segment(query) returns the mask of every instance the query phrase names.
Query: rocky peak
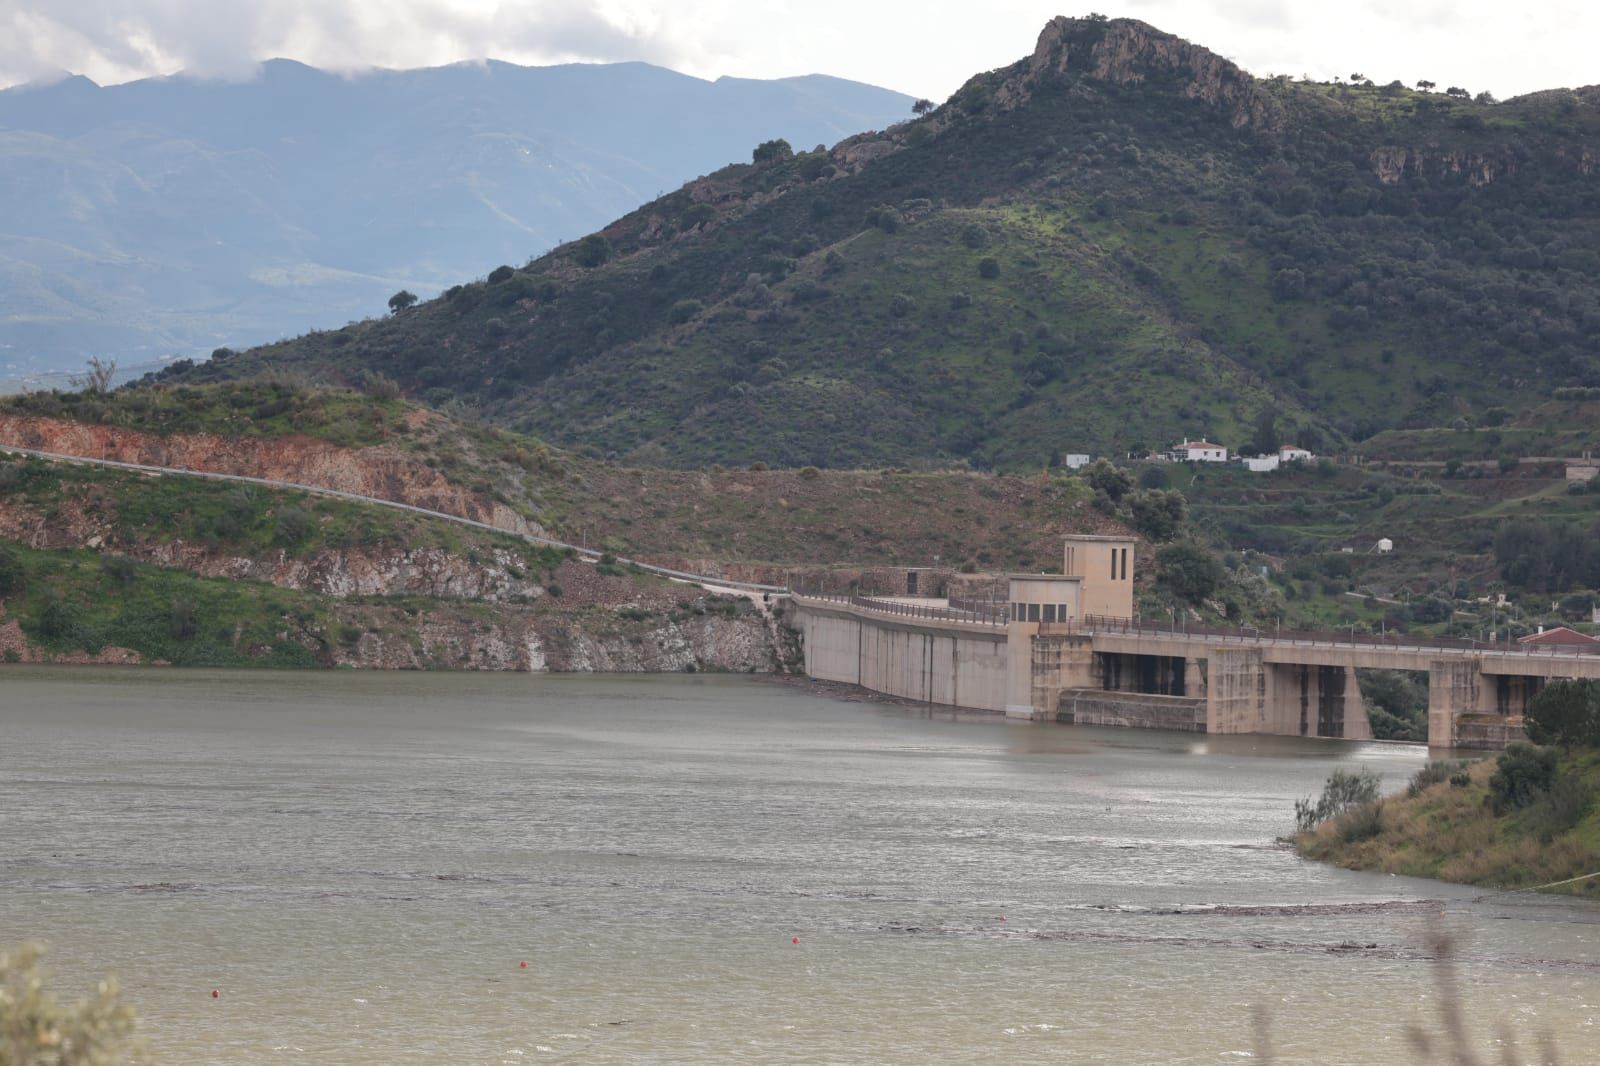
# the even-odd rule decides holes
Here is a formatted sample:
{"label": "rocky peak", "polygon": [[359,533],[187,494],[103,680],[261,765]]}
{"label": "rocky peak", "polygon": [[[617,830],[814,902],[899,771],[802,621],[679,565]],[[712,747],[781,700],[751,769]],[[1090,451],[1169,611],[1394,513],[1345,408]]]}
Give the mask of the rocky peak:
{"label": "rocky peak", "polygon": [[1158,84],[1175,85],[1183,97],[1200,100],[1224,112],[1235,127],[1276,128],[1281,117],[1276,103],[1259,91],[1254,78],[1233,63],[1204,48],[1133,19],[1073,19],[1058,15],[1045,25],[1019,83],[1009,86],[1023,95],[1042,78],[1067,74],[1121,85]]}

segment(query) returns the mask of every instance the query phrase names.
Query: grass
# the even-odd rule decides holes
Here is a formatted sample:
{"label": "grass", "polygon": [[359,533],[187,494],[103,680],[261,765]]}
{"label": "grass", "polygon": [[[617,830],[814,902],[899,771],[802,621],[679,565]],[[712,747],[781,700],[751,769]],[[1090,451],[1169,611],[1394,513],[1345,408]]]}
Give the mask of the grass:
{"label": "grass", "polygon": [[329,615],[322,598],[261,583],[201,578],[189,573],[81,551],[39,551],[12,544],[6,548],[22,564],[22,590],[6,597],[5,620],[18,622],[23,633],[49,655],[83,652],[95,657],[108,647],[135,650],[144,661],[162,661],[181,666],[266,666],[304,668],[323,664],[318,649],[324,644]]}
{"label": "grass", "polygon": [[[1298,850],[1308,857],[1345,867],[1500,888],[1532,888],[1600,871],[1600,804],[1592,804],[1574,825],[1548,810],[1549,799],[1519,811],[1497,816],[1489,805],[1488,778],[1495,772],[1495,760],[1482,760],[1465,769],[1464,784],[1453,784],[1449,778],[1434,781],[1414,793],[1385,798],[1377,831],[1369,836],[1348,832],[1341,817],[1295,839]],[[1594,789],[1600,788],[1600,752],[1588,751],[1563,755],[1556,782],[1568,779]],[[1600,878],[1592,878],[1548,890],[1600,900]]]}

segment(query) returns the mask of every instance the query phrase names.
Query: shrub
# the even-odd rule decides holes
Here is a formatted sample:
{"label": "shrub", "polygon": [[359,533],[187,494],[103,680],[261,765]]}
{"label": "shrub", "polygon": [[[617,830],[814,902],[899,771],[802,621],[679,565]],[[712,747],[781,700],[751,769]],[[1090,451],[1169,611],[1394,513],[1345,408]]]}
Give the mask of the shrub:
{"label": "shrub", "polygon": [[1503,814],[1530,806],[1549,790],[1555,779],[1557,760],[1554,750],[1538,748],[1523,741],[1511,745],[1498,757],[1496,770],[1489,780],[1491,806],[1496,814]]}
{"label": "shrub", "polygon": [[196,636],[199,628],[197,607],[193,601],[179,598],[172,601],[169,610],[168,632],[171,637],[178,640],[190,640]]}
{"label": "shrub", "polygon": [[1580,777],[1564,774],[1558,778],[1550,789],[1529,806],[1524,816],[1524,825],[1545,844],[1578,825],[1584,818],[1594,802],[1594,787]]}
{"label": "shrub", "polygon": [[1340,840],[1345,844],[1356,843],[1374,838],[1381,833],[1383,826],[1383,814],[1384,804],[1380,799],[1357,806],[1340,816],[1335,824]]}
{"label": "shrub", "polygon": [[26,573],[24,565],[14,550],[9,547],[0,547],[0,596],[9,596],[24,590],[26,586]]}
{"label": "shrub", "polygon": [[581,267],[590,268],[601,266],[610,259],[613,250],[610,242],[604,235],[596,233],[586,237],[579,245],[574,255],[574,259]]}
{"label": "shrub", "polygon": [[501,265],[490,272],[487,278],[488,285],[497,285],[510,280],[514,275],[515,271],[510,265]]}
{"label": "shrub", "polygon": [[1000,265],[997,259],[990,257],[983,257],[978,264],[978,272],[981,278],[994,279],[1000,276]]}
{"label": "shrub", "polygon": [[674,324],[683,324],[689,322],[703,310],[703,305],[701,301],[694,299],[687,299],[676,302],[669,311],[668,320]]}
{"label": "shrub", "polygon": [[282,545],[288,547],[298,546],[309,537],[316,524],[312,516],[299,508],[285,507],[278,514],[275,527],[275,539]]}
{"label": "shrub", "polygon": [[806,466],[799,471],[799,476],[805,480],[817,480],[821,475],[820,470],[814,466]]}
{"label": "shrub", "polygon": [[1468,764],[1465,760],[1452,761],[1444,760],[1430,760],[1414,774],[1407,788],[1407,795],[1416,796],[1432,786],[1453,778],[1459,773],[1463,773]]}
{"label": "shrub", "polygon": [[1308,797],[1295,803],[1296,826],[1299,832],[1308,832],[1328,820],[1355,808],[1376,803],[1378,799],[1379,781],[1377,775],[1367,768],[1354,772],[1338,768],[1328,777],[1320,797],[1314,801]]}

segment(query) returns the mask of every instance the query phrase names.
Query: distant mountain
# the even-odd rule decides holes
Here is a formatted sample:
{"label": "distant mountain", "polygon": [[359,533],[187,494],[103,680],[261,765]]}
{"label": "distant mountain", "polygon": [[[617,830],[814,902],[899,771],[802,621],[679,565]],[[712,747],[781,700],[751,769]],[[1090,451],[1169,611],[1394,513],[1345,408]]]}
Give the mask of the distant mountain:
{"label": "distant mountain", "polygon": [[277,368],[354,383],[376,372],[429,402],[474,404],[482,416],[567,446],[647,464],[898,465],[950,457],[1005,469],[1036,469],[1063,453],[1143,451],[1201,433],[1234,448],[1291,441],[1322,452],[1398,427],[1498,427],[1567,390],[1600,395],[1600,89],[1558,90],[1502,102],[1463,93],[1255,78],[1212,52],[1132,20],[1060,19],[1049,22],[1030,57],[974,78],[934,113],[818,151],[730,166],[616,220],[600,233],[396,316],[168,373],[166,380],[201,381]]}
{"label": "distant mountain", "polygon": [[278,59],[246,83],[226,83],[176,76],[101,88],[82,76],[0,93],[0,372],[80,365],[91,354],[133,362],[249,344],[384,312],[387,297],[403,286],[423,296],[503,262],[519,264],[701,174],[750,155],[754,145],[778,137],[806,147],[888,124],[909,114],[909,96],[821,75],[766,81],[725,78],[711,83],[641,63],[526,68],[499,62],[339,76]]}

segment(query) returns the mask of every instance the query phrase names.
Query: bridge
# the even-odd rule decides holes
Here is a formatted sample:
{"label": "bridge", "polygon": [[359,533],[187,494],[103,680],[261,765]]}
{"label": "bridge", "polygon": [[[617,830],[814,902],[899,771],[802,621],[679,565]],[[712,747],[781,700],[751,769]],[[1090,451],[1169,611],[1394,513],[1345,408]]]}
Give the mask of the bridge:
{"label": "bridge", "polygon": [[1518,737],[1528,701],[1549,679],[1600,678],[1600,654],[1570,647],[1343,633],[1277,632],[1245,627],[1202,627],[1134,620],[1132,616],[1131,538],[1069,537],[1063,574],[1010,576],[1007,602],[865,597],[802,589],[792,595],[804,637],[808,673],[911,699],[1000,711],[1015,717],[1225,733],[1250,733],[1371,739],[1356,669],[1383,668],[1427,673],[1429,691],[1429,745],[1441,748],[1497,748]]}

